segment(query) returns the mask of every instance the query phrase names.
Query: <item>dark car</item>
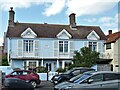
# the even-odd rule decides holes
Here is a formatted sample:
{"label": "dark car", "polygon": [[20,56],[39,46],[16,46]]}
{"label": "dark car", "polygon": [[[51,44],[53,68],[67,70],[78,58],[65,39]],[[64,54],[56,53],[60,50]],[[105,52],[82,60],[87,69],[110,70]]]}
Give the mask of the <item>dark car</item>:
{"label": "dark car", "polygon": [[31,83],[35,89],[36,86],[37,88],[38,83],[39,85],[41,81],[38,74],[33,71],[29,70],[16,70],[14,71],[4,77],[7,78],[18,78],[22,80],[26,80],[24,81]]}
{"label": "dark car", "polygon": [[16,78],[5,78],[2,88],[2,90],[34,90],[34,88],[31,84],[26,82],[23,80]]}
{"label": "dark car", "polygon": [[73,77],[78,75],[79,74],[83,74],[84,72],[91,71],[95,71],[95,69],[84,67],[77,67],[79,68],[74,68],[70,70],[69,70],[66,72],[65,73],[56,75],[52,77],[51,82],[55,85],[64,81],[67,81]]}
{"label": "dark car", "polygon": [[116,72],[108,71],[92,71],[90,72],[85,72],[84,74],[80,75],[77,76],[68,81],[64,82],[61,83],[56,85],[54,88],[54,90],[120,90],[120,73]]}

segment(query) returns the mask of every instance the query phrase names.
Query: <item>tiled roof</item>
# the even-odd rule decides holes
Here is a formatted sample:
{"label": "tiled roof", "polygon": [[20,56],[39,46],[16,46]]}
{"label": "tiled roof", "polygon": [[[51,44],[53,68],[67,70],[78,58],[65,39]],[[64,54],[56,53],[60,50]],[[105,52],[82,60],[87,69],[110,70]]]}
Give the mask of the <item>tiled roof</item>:
{"label": "tiled roof", "polygon": [[71,33],[72,39],[86,39],[88,34],[94,30],[100,37],[101,40],[106,40],[106,37],[102,31],[99,26],[79,26],[75,27],[78,29],[76,30],[71,30],[69,25],[65,25],[53,24],[41,24],[25,23],[15,23],[14,27],[8,27],[7,34],[6,36],[9,37],[21,37],[21,35],[26,29],[30,27],[37,35],[37,38],[56,38],[56,35],[62,31],[64,28],[70,35]]}
{"label": "tiled roof", "polygon": [[114,42],[118,39],[120,38],[120,31],[112,34],[107,35],[107,39],[106,43],[110,43]]}

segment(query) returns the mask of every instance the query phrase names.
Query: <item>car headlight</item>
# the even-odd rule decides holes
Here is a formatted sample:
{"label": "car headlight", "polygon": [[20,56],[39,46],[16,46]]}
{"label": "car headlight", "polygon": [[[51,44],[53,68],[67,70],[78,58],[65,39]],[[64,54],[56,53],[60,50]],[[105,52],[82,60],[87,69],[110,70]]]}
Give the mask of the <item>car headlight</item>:
{"label": "car headlight", "polygon": [[65,90],[68,90],[74,86],[72,85],[70,85],[66,87]]}

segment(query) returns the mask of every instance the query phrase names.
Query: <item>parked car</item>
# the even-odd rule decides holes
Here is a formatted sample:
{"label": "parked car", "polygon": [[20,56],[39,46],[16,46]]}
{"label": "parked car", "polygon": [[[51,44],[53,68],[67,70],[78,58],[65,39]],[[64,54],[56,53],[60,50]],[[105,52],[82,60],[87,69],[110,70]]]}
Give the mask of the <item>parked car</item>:
{"label": "parked car", "polygon": [[120,88],[120,73],[118,73],[110,71],[95,71],[91,72],[88,72],[81,75],[77,76],[71,79],[74,79],[66,82],[64,82],[59,84],[54,87],[54,90],[90,90],[94,89],[92,90],[97,90],[99,87],[99,90],[104,90],[108,89],[108,90],[110,89],[111,90],[115,89],[113,90],[120,90],[117,88]]}
{"label": "parked car", "polygon": [[18,78],[22,80],[26,80],[24,81],[31,83],[34,87],[34,88],[38,86],[36,85],[39,85],[41,81],[38,74],[33,71],[29,70],[16,70],[14,71],[4,77],[7,78]]}
{"label": "parked car", "polygon": [[34,90],[34,88],[31,84],[26,82],[23,80],[16,78],[5,78],[2,88],[2,90]]}
{"label": "parked car", "polygon": [[70,70],[69,70],[66,72],[62,74],[58,74],[52,77],[51,82],[55,85],[62,82],[66,81],[79,74],[81,74],[88,71],[95,71],[95,69],[84,67],[76,67],[78,68],[74,68]]}

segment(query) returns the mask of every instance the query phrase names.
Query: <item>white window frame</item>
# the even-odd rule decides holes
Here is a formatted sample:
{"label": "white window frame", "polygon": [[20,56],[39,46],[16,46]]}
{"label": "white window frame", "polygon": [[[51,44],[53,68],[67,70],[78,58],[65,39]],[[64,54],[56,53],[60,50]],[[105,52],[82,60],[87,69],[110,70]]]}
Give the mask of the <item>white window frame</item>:
{"label": "white window frame", "polygon": [[[59,53],[65,53],[69,53],[69,41],[66,40],[60,40],[58,46],[59,44]],[[63,51],[61,52],[60,51],[60,43],[61,41],[63,46],[62,47]],[[68,48],[67,52],[65,52],[65,42],[67,41],[67,50]]]}

